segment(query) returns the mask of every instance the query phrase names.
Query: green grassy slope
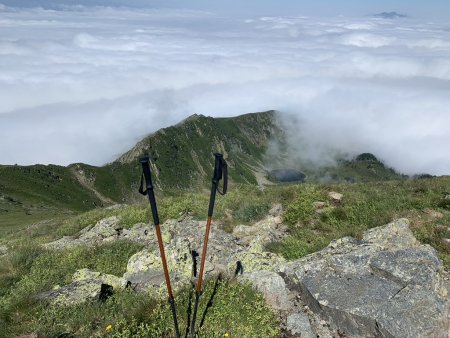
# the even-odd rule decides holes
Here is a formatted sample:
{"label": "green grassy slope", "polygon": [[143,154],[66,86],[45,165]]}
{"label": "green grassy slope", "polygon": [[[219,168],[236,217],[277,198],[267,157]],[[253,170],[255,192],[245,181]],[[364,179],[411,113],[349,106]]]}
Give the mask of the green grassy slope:
{"label": "green grassy slope", "polygon": [[144,154],[148,154],[151,160],[153,172],[155,173],[155,185],[162,189],[178,189],[187,190],[208,184],[214,162],[213,153],[220,152],[224,154],[228,161],[230,179],[237,183],[248,183],[257,184],[252,169],[262,167],[262,159],[269,140],[282,131],[275,125],[274,111],[261,113],[248,114],[233,118],[216,118],[194,115],[175,126],[165,128],[145,138],[132,149],[119,158],[117,162],[106,166],[119,168],[118,163],[122,163],[122,170],[125,169],[129,172],[139,172],[138,158]]}
{"label": "green grassy slope", "polygon": [[53,217],[57,217],[73,212],[85,211],[104,204],[90,191],[82,187],[67,167],[52,165],[34,165],[32,166],[0,166],[0,237],[11,231],[17,231],[19,227]]}

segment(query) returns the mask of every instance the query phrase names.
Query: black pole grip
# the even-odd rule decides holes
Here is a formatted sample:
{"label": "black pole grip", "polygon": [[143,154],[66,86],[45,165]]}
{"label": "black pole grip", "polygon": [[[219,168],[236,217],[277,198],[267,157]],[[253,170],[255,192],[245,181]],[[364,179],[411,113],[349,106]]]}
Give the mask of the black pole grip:
{"label": "black pole grip", "polygon": [[144,156],[139,159],[139,160],[142,166],[144,178],[145,178],[146,188],[146,193],[148,196],[151,208],[153,218],[154,222],[155,225],[159,225],[159,219],[156,202],[153,187],[151,176],[151,172],[149,164],[149,158],[148,156]]}
{"label": "black pole grip", "polygon": [[[223,155],[219,153],[215,153],[214,155],[215,157],[215,161],[214,172],[212,180],[213,185],[215,185],[217,190],[221,195],[225,195],[227,191],[228,177],[227,163],[223,157]],[[220,191],[218,182],[222,179],[223,179],[222,187],[222,191]]]}
{"label": "black pole grip", "polygon": [[217,185],[219,181],[222,177],[222,166],[224,161],[223,156],[223,155],[219,153],[215,153],[214,155],[215,157],[215,161],[214,172],[212,180],[213,184],[215,184]]}
{"label": "black pole grip", "polygon": [[208,217],[212,217],[213,213],[214,206],[215,202],[215,197],[217,189],[217,184],[215,184],[214,181],[211,188],[210,199],[208,211]]}
{"label": "black pole grip", "polygon": [[216,192],[218,187],[218,183],[222,177],[222,171],[223,155],[219,153],[214,153],[215,159],[214,171],[213,173],[211,190],[210,197],[210,201],[208,211],[208,216],[212,218],[213,212]]}

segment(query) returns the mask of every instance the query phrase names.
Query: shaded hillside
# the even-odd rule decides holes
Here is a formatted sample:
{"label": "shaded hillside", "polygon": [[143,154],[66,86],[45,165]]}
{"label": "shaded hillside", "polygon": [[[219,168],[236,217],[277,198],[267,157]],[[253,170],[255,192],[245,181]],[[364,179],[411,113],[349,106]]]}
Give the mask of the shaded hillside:
{"label": "shaded hillside", "polygon": [[392,168],[385,166],[383,162],[377,159],[373,154],[367,153],[363,153],[350,160],[339,160],[336,166],[328,166],[314,169],[309,171],[309,180],[316,182],[334,182],[336,183],[343,182],[353,183],[360,182],[385,181],[407,179],[408,176],[398,173]]}

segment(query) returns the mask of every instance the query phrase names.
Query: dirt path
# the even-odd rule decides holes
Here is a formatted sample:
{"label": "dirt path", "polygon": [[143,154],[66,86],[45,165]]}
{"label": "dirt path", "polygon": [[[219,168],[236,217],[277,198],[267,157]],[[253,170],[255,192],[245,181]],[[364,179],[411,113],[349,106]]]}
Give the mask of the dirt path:
{"label": "dirt path", "polygon": [[84,175],[84,173],[79,171],[75,168],[71,168],[71,171],[80,184],[84,187],[89,190],[100,200],[106,205],[111,204],[109,205],[115,204],[115,202],[109,198],[103,195],[92,186]]}

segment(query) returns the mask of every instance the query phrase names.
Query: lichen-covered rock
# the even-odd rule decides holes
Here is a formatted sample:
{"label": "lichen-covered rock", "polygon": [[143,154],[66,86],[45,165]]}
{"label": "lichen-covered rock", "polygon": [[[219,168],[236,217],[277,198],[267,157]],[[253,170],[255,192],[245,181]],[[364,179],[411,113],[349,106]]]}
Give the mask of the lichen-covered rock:
{"label": "lichen-covered rock", "polygon": [[447,289],[441,276],[443,267],[434,249],[427,245],[421,245],[410,232],[407,219],[402,219],[387,225],[369,230],[365,233],[362,242],[348,237],[334,242],[322,251],[286,265],[285,272],[285,279],[291,290],[295,290],[312,311],[318,314],[335,329],[348,336],[409,337],[448,337],[449,327],[449,305]]}
{"label": "lichen-covered rock", "polygon": [[270,242],[275,241],[279,241],[287,236],[287,228],[282,222],[280,216],[272,216],[270,215],[262,220],[250,226],[244,225],[239,225],[234,228],[233,233],[239,243],[245,245],[249,246],[258,245],[264,245]]}
{"label": "lichen-covered rock", "polygon": [[49,300],[52,304],[57,305],[65,306],[72,305],[81,304],[89,300],[97,300],[100,294],[101,286],[102,285],[92,280],[86,280],[82,281],[76,281],[62,287],[56,287],[49,291],[44,292],[38,295],[38,299]]}
{"label": "lichen-covered rock", "polygon": [[38,298],[48,300],[53,304],[58,305],[74,305],[83,303],[87,301],[95,301],[99,299],[102,284],[106,284],[112,286],[113,290],[121,289],[126,287],[126,280],[113,275],[105,274],[87,269],[80,269],[73,274],[72,283],[61,287],[57,286],[51,290],[42,293],[38,295]]}
{"label": "lichen-covered rock", "polygon": [[276,254],[270,252],[264,251],[262,245],[253,245],[246,251],[242,251],[236,255],[234,259],[230,264],[229,269],[233,268],[234,261],[238,261],[242,264],[244,272],[250,272],[262,270],[275,271],[281,271],[284,267],[286,260],[282,257]]}
{"label": "lichen-covered rock", "polygon": [[[130,284],[131,289],[138,292],[144,292],[149,294],[158,299],[162,299],[167,298],[168,293],[163,270],[155,270],[141,271],[131,274],[126,273],[124,276]],[[189,284],[191,280],[187,277],[178,274],[173,272],[169,274],[172,288],[174,292],[178,291]]]}
{"label": "lichen-covered rock", "polygon": [[90,228],[89,231],[81,232],[81,235],[79,237],[80,240],[96,239],[97,240],[103,239],[109,237],[114,237],[119,235],[119,231],[122,227],[119,224],[119,220],[117,216],[113,216],[101,220],[96,223],[94,227]]}
{"label": "lichen-covered rock", "polygon": [[130,257],[127,264],[127,274],[131,274],[139,272],[144,271],[154,270],[162,268],[161,258],[158,251],[144,249]]}
{"label": "lichen-covered rock", "polygon": [[52,242],[43,244],[43,247],[49,249],[55,250],[59,250],[68,249],[76,246],[79,245],[78,241],[72,236],[63,236],[63,237],[59,239]]}
{"label": "lichen-covered rock", "polygon": [[287,311],[291,306],[289,299],[289,292],[283,279],[280,275],[274,272],[268,271],[253,271],[255,272],[246,273],[239,279],[242,280],[247,281],[252,284],[254,288],[263,294],[267,303],[275,309],[281,311]]}
{"label": "lichen-covered rock", "polygon": [[[45,248],[56,250],[62,250],[82,245],[97,245],[122,240],[128,240],[152,246],[156,245],[156,239],[154,233],[153,226],[143,223],[138,223],[129,229],[124,229],[120,224],[120,220],[117,216],[112,216],[99,221],[94,225],[87,226],[80,231],[77,236],[65,236],[55,241],[44,244]],[[162,235],[165,242],[170,242],[171,236],[168,229],[162,229]]]}
{"label": "lichen-covered rock", "polygon": [[106,274],[95,271],[85,268],[83,269],[77,270],[74,274],[72,278],[73,282],[82,281],[94,281],[100,284],[106,284],[110,285],[114,287],[114,289],[118,289],[126,287],[126,280],[120,277],[115,276],[110,274]]}
{"label": "lichen-covered rock", "polygon": [[[263,244],[273,240],[282,238],[285,234],[285,228],[277,222],[277,216],[270,216],[252,226],[241,226],[241,235],[245,233],[245,244],[237,237],[236,233],[232,235],[224,231],[214,222],[211,229],[208,246],[204,275],[206,279],[220,274],[233,277],[239,262],[245,273],[260,270],[279,270],[285,262],[283,258],[277,255],[263,250]],[[197,274],[200,266],[206,222],[194,220],[190,215],[176,220],[170,220],[161,225],[170,235],[170,241],[164,245],[169,271],[181,281],[189,282],[190,278],[194,275],[194,267]],[[123,277],[132,283],[139,284],[138,290],[142,290],[146,287],[155,288],[158,282],[164,283],[163,279],[157,277],[162,275],[162,264],[158,247],[150,250],[146,249],[132,256],[129,260],[127,267],[127,271]]]}

